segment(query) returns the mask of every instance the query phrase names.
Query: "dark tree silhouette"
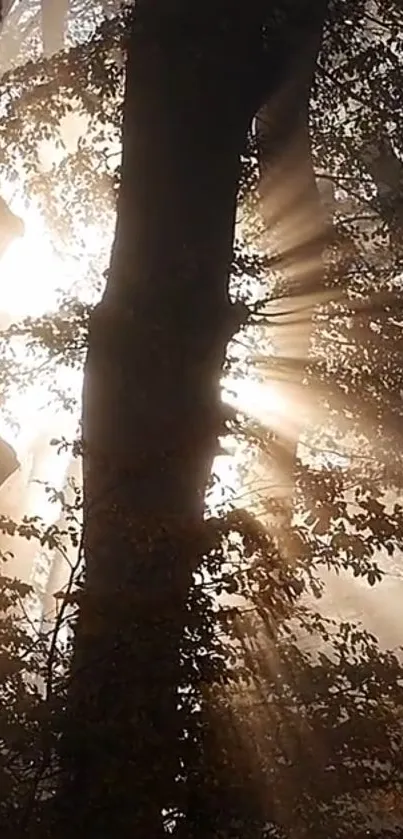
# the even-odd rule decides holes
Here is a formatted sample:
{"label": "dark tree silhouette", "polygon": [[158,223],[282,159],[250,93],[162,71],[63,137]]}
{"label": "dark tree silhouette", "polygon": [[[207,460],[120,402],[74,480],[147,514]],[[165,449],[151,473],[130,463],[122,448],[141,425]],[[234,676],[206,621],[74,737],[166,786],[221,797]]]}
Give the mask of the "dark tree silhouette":
{"label": "dark tree silhouette", "polygon": [[223,420],[218,389],[227,343],[245,315],[227,297],[240,162],[250,122],[260,105],[284,83],[297,44],[304,44],[325,14],[326,2],[292,7],[266,8],[266,4],[214,2],[191,7],[180,0],[164,5],[145,0],[137,4],[129,45],[123,138],[123,156],[116,236],[106,293],[91,319],[84,397],[84,494],[86,581],[77,632],[72,684],[69,699],[70,725],[65,741],[64,831],[70,836],[79,828],[94,836],[161,836],[163,803],[180,767],[177,759],[178,725],[176,721],[179,650],[192,574],[202,549],[204,497]]}

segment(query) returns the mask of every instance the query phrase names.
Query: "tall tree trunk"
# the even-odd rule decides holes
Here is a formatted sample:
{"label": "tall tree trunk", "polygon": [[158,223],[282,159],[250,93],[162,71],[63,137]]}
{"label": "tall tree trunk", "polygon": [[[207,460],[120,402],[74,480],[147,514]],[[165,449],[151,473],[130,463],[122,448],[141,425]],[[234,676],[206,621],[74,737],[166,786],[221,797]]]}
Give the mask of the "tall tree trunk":
{"label": "tall tree trunk", "polygon": [[43,49],[45,56],[49,57],[63,50],[65,46],[65,37],[69,7],[69,0],[41,0],[41,22]]}
{"label": "tall tree trunk", "polygon": [[240,160],[250,120],[264,101],[268,87],[277,88],[290,54],[274,39],[266,51],[263,34],[267,2],[253,0],[248,4],[226,0],[206,0],[196,5],[186,0],[136,0],[136,19],[129,45],[123,138],[122,180],[115,242],[106,292],[92,319],[84,389],[84,502],[86,578],[75,642],[75,658],[68,702],[69,711],[63,746],[64,780],[59,801],[63,817],[58,835],[73,836],[157,839],[163,835],[162,810],[170,804],[178,768],[178,684],[180,680],[180,649],[192,572],[203,549],[203,501],[221,427],[220,380],[227,342],[239,325],[239,313],[227,297]]}
{"label": "tall tree trunk", "polygon": [[244,23],[243,6],[216,0],[194,6],[183,0],[163,4],[148,0],[139,3],[129,50],[123,141],[122,177],[115,244],[106,292],[92,319],[84,391],[84,465],[86,581],[76,638],[76,651],[69,701],[69,720],[63,747],[65,778],[60,804],[65,807],[64,835],[81,834],[99,839],[113,836],[155,839],[163,834],[161,811],[168,803],[177,770],[179,651],[192,572],[201,550],[204,496],[221,427],[220,377],[228,340],[239,324],[238,308],[230,303],[228,291],[240,157],[250,120],[259,103],[255,75],[259,59],[260,27],[252,17]]}

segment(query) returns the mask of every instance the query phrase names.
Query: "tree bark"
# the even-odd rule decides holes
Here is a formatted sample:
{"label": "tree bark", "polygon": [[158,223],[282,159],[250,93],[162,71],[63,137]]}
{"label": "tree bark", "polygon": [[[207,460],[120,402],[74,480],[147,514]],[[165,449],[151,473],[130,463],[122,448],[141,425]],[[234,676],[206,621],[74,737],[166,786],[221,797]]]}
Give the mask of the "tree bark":
{"label": "tree bark", "polygon": [[180,725],[177,712],[181,643],[193,570],[203,549],[203,518],[204,496],[222,424],[219,384],[228,340],[238,328],[242,314],[230,302],[228,294],[240,160],[250,122],[270,89],[277,89],[290,56],[274,38],[268,52],[263,43],[265,1],[210,0],[194,5],[187,0],[136,0],[136,18],[130,40],[124,115],[122,176],[115,241],[106,291],[92,318],[84,388],[84,524],[86,575],[75,642],[75,653],[62,752],[64,776],[59,801],[59,836],[73,837],[157,839],[164,835],[162,811],[174,801],[175,778],[179,769],[178,739]]}
{"label": "tree bark", "polygon": [[254,75],[258,59],[260,29],[252,15],[248,32],[241,25],[241,9],[223,0],[194,5],[182,0],[164,4],[148,1],[137,4],[137,16],[129,48],[123,139],[122,179],[115,241],[106,292],[91,321],[84,391],[84,500],[86,579],[76,637],[67,726],[63,744],[64,782],[61,795],[62,835],[72,836],[78,831],[88,837],[162,837],[162,809],[169,806],[179,765],[177,700],[180,677],[180,648],[192,571],[202,550],[204,496],[221,428],[220,379],[227,342],[241,321],[228,295],[240,155],[257,102]]}
{"label": "tree bark", "polygon": [[41,22],[43,49],[45,57],[50,57],[55,54],[62,51],[65,47],[65,38],[67,22],[67,17],[69,9],[69,0],[41,0]]}

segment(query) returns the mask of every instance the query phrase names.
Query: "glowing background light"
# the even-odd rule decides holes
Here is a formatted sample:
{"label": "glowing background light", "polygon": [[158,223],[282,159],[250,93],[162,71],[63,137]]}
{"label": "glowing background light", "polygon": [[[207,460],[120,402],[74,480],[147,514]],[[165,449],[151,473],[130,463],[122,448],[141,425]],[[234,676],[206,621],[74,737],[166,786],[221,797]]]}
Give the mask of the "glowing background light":
{"label": "glowing background light", "polygon": [[32,208],[27,209],[21,201],[16,201],[12,209],[25,220],[25,233],[23,237],[13,241],[1,261],[0,282],[0,311],[6,313],[14,320],[28,316],[35,317],[55,308],[60,291],[67,290],[72,281],[72,277],[65,262],[56,254],[49,240],[45,224],[39,212]]}

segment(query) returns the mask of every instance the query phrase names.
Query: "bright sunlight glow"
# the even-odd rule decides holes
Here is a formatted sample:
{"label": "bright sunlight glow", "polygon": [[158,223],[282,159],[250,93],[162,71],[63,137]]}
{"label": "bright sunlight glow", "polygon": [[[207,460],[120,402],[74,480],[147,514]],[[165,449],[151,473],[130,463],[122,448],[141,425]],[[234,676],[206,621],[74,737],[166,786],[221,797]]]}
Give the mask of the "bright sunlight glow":
{"label": "bright sunlight glow", "polygon": [[[74,277],[72,269],[54,250],[47,235],[45,224],[39,212],[31,206],[27,208],[21,200],[15,200],[12,204],[13,211],[24,219],[26,233],[12,242],[1,261],[0,274],[0,326],[4,328],[27,317],[38,317],[57,308],[59,296],[71,287]],[[0,434],[14,446],[21,464],[29,471],[29,466],[35,458],[32,453],[41,449],[42,454],[39,463],[35,464],[34,481],[48,482],[58,488],[62,486],[66,469],[66,458],[58,456],[56,450],[49,446],[50,437],[64,436],[71,438],[76,430],[77,418],[53,403],[46,382],[37,371],[40,360],[35,352],[30,351],[22,341],[15,349],[16,356],[23,364],[29,376],[30,370],[34,372],[33,380],[24,389],[12,389],[4,410],[0,414]],[[37,484],[32,486],[25,500],[24,515],[40,515],[48,524],[55,519],[58,512],[50,502],[43,488]],[[78,396],[81,388],[81,372],[61,367],[58,373],[57,386]]]}
{"label": "bright sunlight glow", "polygon": [[46,228],[40,213],[32,208],[26,209],[20,200],[13,204],[13,211],[24,219],[25,227],[25,235],[13,241],[2,259],[0,277],[0,311],[14,320],[29,316],[38,316],[54,308],[57,302],[58,292],[67,289],[72,279],[62,259],[56,255],[46,234]]}

